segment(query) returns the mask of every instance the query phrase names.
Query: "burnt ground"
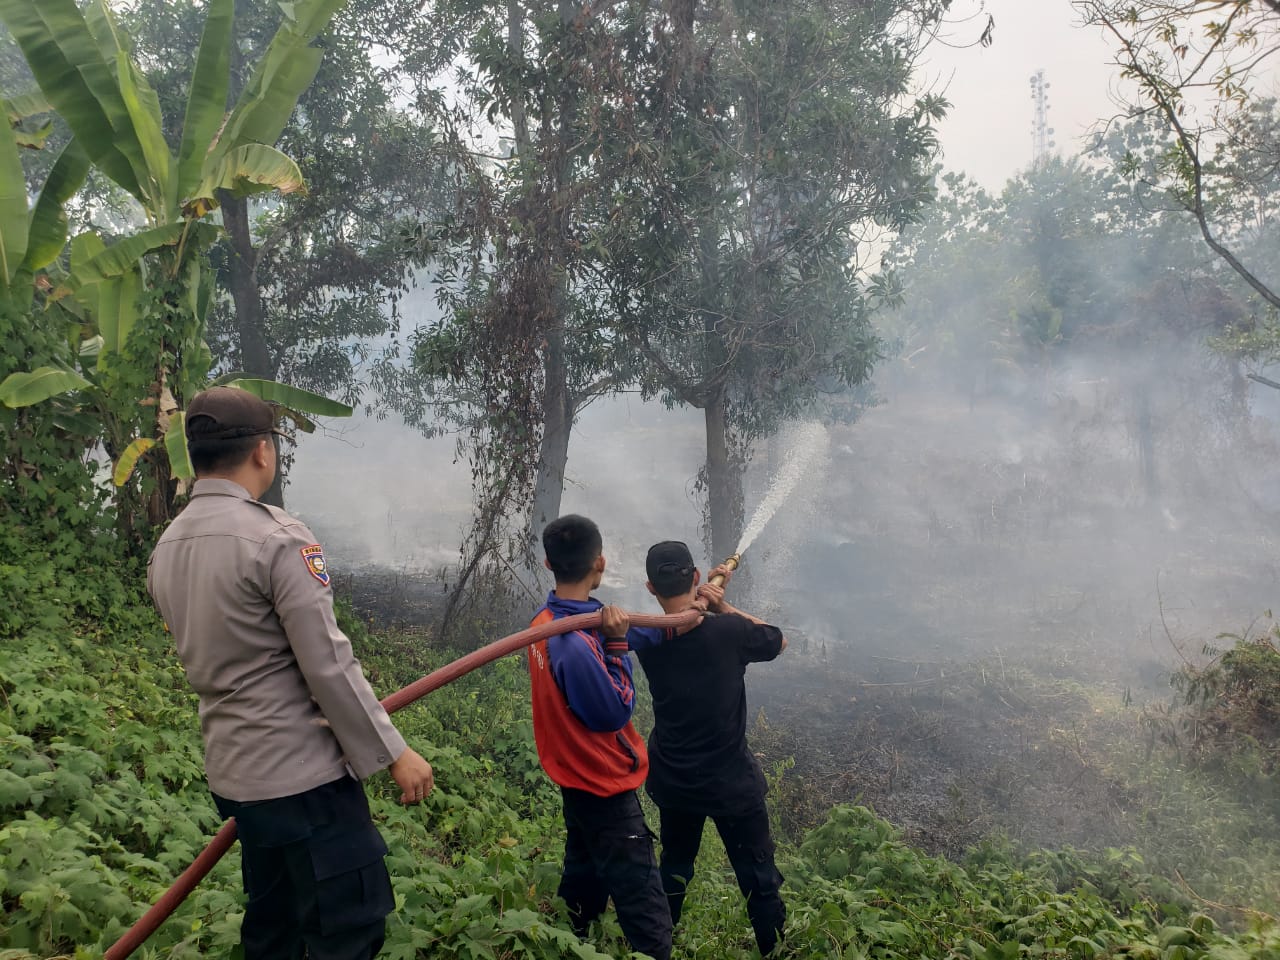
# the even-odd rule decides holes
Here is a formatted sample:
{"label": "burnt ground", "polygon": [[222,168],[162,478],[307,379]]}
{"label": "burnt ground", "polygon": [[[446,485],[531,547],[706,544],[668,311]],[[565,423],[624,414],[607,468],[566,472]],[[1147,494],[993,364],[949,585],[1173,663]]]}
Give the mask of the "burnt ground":
{"label": "burnt ground", "polygon": [[[1274,820],[1219,810],[1220,788],[1169,795],[1159,772],[1173,758],[1143,722],[1147,705],[1170,701],[1166,671],[1124,670],[1107,651],[1115,644],[1076,642],[1067,656],[1040,640],[1014,654],[961,649],[953,660],[925,654],[904,643],[823,643],[788,627],[792,645],[776,662],[749,667],[750,740],[774,786],[769,804],[786,837],[796,841],[840,802],[866,805],[900,829],[909,843],[931,853],[957,859],[986,838],[1005,836],[1027,849],[1134,847],[1152,869],[1177,876],[1191,897],[1217,910],[1222,902],[1242,905],[1220,909],[1224,923],[1272,902],[1278,889]],[[366,569],[344,587],[358,614],[376,623],[437,637],[444,595],[441,581]],[[464,637],[497,637],[509,631],[490,602],[484,612],[464,611]],[[1059,623],[1044,632],[1060,636],[1079,636]],[[1222,831],[1212,821],[1220,817],[1238,822]]]}
{"label": "burnt ground", "polygon": [[915,394],[872,410],[851,428],[833,427],[822,479],[788,500],[744,559],[755,578],[730,601],[782,626],[794,643],[778,661],[749,668],[749,702],[757,717],[751,741],[769,765],[794,758],[773,799],[788,827],[806,827],[835,802],[861,802],[901,828],[912,843],[950,856],[995,833],[1032,846],[1123,847],[1147,832],[1155,799],[1133,783],[1147,743],[1143,712],[1170,703],[1169,675],[1223,631],[1240,631],[1274,603],[1276,522],[1239,491],[1254,489],[1266,463],[1244,456],[1214,459],[1211,430],[1175,438],[1172,420],[1161,455],[1159,493],[1141,488],[1120,407],[1107,403],[1032,414],[1006,406],[970,409]]}
{"label": "burnt ground", "polygon": [[998,833],[1031,846],[1107,846],[1124,844],[1131,835],[1130,822],[1142,801],[1106,772],[1094,746],[1141,737],[1135,713],[1097,708],[1081,686],[1068,681],[1044,681],[1019,666],[1002,661],[962,664],[871,657],[862,668],[836,664],[801,653],[769,665],[753,666],[749,695],[756,718],[751,738],[767,769],[790,756],[795,762],[773,795],[786,827],[795,831],[813,824],[834,803],[862,803],[901,828],[909,841],[933,853],[955,856],[984,838]]}
{"label": "burnt ground", "polygon": [[374,565],[358,567],[350,573],[335,575],[334,590],[337,595],[350,601],[354,610],[364,618],[385,627],[426,626],[438,623],[443,613],[448,595],[448,586],[437,576]]}

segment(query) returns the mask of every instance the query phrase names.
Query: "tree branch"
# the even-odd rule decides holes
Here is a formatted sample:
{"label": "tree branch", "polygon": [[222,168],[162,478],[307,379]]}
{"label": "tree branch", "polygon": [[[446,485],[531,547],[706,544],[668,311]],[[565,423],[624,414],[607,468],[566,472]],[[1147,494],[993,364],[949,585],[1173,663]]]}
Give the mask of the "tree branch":
{"label": "tree branch", "polygon": [[[1180,119],[1178,106],[1165,91],[1171,85],[1162,77],[1157,76],[1144,65],[1131,37],[1125,36],[1105,12],[1100,12],[1099,16],[1103,24],[1119,41],[1128,61],[1127,68],[1139,80],[1154,104],[1174,132],[1178,142],[1191,166],[1190,198],[1183,205],[1193,216],[1207,245],[1268,303],[1280,310],[1280,296],[1256,276],[1224,245],[1215,237],[1208,220],[1204,202],[1204,171],[1199,155],[1199,144]],[[1280,9],[1280,0],[1266,0],[1269,4],[1274,3]],[[1174,89],[1180,89],[1179,85],[1172,85]]]}
{"label": "tree branch", "polygon": [[1275,381],[1263,376],[1257,374],[1249,373],[1246,378],[1274,389],[1280,390],[1280,382]]}

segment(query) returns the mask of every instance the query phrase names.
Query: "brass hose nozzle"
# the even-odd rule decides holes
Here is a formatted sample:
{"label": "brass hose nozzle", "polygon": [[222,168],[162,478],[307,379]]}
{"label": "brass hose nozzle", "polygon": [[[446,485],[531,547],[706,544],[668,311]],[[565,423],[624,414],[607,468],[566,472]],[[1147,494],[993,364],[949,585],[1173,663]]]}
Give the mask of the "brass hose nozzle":
{"label": "brass hose nozzle", "polygon": [[[736,553],[723,561],[723,565],[729,568],[731,571],[737,569],[740,564],[741,555]],[[711,577],[708,582],[717,586],[723,586],[725,582],[725,577],[720,574]]]}

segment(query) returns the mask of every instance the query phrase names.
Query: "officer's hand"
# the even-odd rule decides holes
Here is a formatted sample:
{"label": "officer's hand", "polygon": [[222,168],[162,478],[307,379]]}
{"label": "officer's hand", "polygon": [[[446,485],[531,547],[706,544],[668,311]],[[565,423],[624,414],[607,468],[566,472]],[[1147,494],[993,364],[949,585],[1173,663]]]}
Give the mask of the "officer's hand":
{"label": "officer's hand", "polygon": [[724,587],[707,582],[699,585],[697,589],[697,597],[707,602],[707,609],[717,613],[725,612],[724,603],[725,592]]}
{"label": "officer's hand", "polygon": [[616,605],[609,605],[602,608],[602,623],[601,628],[605,638],[620,638],[625,637],[630,626],[628,613]]}
{"label": "officer's hand", "polygon": [[400,803],[407,804],[420,802],[433,788],[434,780],[432,766],[414,750],[406,748],[389,769],[390,774],[402,791]]}

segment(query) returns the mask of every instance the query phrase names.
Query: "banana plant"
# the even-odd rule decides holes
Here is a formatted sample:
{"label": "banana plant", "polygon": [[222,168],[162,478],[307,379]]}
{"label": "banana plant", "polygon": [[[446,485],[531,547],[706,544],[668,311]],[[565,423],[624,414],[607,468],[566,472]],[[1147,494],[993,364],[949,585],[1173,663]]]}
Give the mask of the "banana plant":
{"label": "banana plant", "polygon": [[[59,153],[33,203],[29,199],[20,156],[21,149],[43,149],[52,124],[47,120],[50,108],[43,95],[36,91],[1,102],[7,119],[0,119],[0,304],[17,315],[29,315],[35,305],[37,276],[46,281],[42,273],[54,262],[66,244],[68,229],[64,203],[81,188],[90,167],[90,160],[78,140],[72,139]],[[15,372],[0,385],[0,393],[8,407],[19,406],[90,386],[74,368],[74,352],[68,348],[59,362],[30,372]],[[86,434],[86,423],[70,423],[76,412],[64,406],[53,411],[56,424],[79,435]],[[29,123],[34,117],[38,125],[32,130]],[[12,371],[12,363],[2,365]]]}
{"label": "banana plant", "polygon": [[[74,136],[29,215],[18,147],[37,145],[43,130],[0,133],[0,274],[9,289],[53,262],[64,249],[67,226],[62,207],[79,186],[90,164],[135,198],[146,221],[137,231],[109,242],[93,230],[72,239],[68,269],[51,272],[46,312],[78,332],[79,370],[51,365],[13,374],[0,383],[0,402],[10,407],[30,405],[75,391],[135,417],[139,404],[156,408],[151,447],[177,454],[186,444],[166,439],[182,398],[204,384],[211,356],[204,340],[206,314],[214,292],[205,254],[219,234],[209,217],[224,196],[305,190],[297,163],[274,147],[297,102],[316,74],[323,52],[311,44],[346,0],[298,0],[280,3],[283,22],[234,106],[227,111],[235,0],[210,0],[176,152],[166,143],[159,100],[130,55],[130,42],[117,25],[106,0],[92,0],[82,10],[77,0],[0,0],[0,18],[17,42],[39,86],[39,96],[8,101],[9,115],[49,107],[63,117]],[[304,391],[295,397],[299,411],[336,415],[337,406]],[[119,435],[107,444],[114,454],[140,453]],[[146,318],[148,343],[130,345]]]}
{"label": "banana plant", "polygon": [[[354,412],[351,407],[318,394],[290,385],[268,380],[242,377],[236,373],[212,381],[208,386],[227,386],[244,390],[276,406],[280,417],[289,420],[299,431],[313,433],[316,425],[308,414],[321,416],[348,417]],[[172,472],[179,482],[180,489],[184,490],[194,477],[187,444],[184,413],[170,398],[171,406],[164,411],[169,423],[163,441]],[[132,441],[117,460],[113,473],[113,481],[117,488],[127,483],[141,457],[156,446],[156,441],[148,437],[139,437]]]}
{"label": "banana plant", "polygon": [[89,171],[90,160],[79,141],[74,138],[64,147],[52,167],[34,205],[30,205],[19,152],[21,148],[41,149],[53,124],[43,121],[36,134],[24,129],[24,122],[33,117],[46,117],[51,108],[40,94],[32,93],[2,101],[7,122],[0,122],[0,299],[10,300],[25,310],[31,301],[35,275],[54,261],[65,246],[68,228],[64,205],[82,185]]}

